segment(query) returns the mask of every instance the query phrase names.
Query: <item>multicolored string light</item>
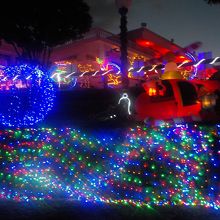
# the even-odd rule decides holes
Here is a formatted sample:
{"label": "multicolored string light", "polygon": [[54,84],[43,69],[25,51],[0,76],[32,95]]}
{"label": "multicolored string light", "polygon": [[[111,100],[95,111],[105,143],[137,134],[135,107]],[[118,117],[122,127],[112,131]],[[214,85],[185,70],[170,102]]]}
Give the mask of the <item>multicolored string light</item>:
{"label": "multicolored string light", "polygon": [[169,205],[180,205],[213,207],[217,209],[220,207],[220,193],[218,168],[220,152],[219,147],[219,140],[220,126],[213,126],[183,125],[173,127],[167,124],[166,126],[150,128],[142,127],[131,128],[126,132],[111,134],[87,135],[77,130],[69,128],[62,129],[50,128],[5,130],[0,131],[0,198],[19,201],[50,199],[66,199],[97,202],[131,204],[138,206]]}

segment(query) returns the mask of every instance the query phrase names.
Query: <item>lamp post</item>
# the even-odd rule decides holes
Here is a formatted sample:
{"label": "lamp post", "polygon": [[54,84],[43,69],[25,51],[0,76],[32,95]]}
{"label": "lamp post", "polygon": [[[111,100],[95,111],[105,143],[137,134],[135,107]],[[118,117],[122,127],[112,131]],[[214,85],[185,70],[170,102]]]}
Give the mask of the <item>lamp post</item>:
{"label": "lamp post", "polygon": [[115,2],[118,8],[118,11],[121,17],[120,20],[120,44],[121,58],[120,56],[121,63],[122,81],[122,85],[124,89],[128,88],[129,84],[129,82],[127,70],[128,61],[127,44],[127,15],[128,9],[131,3],[131,0],[115,0]]}

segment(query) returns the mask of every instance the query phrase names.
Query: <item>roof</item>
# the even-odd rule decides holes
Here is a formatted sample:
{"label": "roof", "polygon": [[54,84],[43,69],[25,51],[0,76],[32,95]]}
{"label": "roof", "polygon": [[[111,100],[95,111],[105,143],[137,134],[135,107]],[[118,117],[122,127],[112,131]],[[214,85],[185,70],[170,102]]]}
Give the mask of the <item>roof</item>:
{"label": "roof", "polygon": [[134,30],[132,30],[127,32],[127,35],[129,39],[134,41],[135,39],[139,39],[139,38],[148,40],[152,41],[157,44],[171,50],[172,51],[179,50],[183,48],[171,41],[154,32],[150,30],[145,27],[142,27]]}

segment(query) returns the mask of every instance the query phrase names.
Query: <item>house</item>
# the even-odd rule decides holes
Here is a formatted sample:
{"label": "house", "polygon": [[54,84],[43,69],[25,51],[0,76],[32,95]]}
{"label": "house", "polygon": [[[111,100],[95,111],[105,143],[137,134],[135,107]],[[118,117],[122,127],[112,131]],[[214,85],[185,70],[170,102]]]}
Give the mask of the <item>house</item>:
{"label": "house", "polygon": [[9,44],[2,39],[0,39],[0,65],[5,66],[16,63],[17,62],[16,58],[17,60],[17,55],[12,45]]}
{"label": "house", "polygon": [[[55,47],[51,56],[51,60],[58,65],[58,72],[54,74],[54,79],[57,77],[60,84],[69,83],[68,76],[75,77],[73,76],[78,76],[78,84],[82,87],[102,87],[107,85],[111,87],[119,85],[121,81],[120,77],[114,74],[118,72],[120,68],[120,36],[106,31],[100,28],[93,28],[81,39],[74,41],[70,41],[62,45]],[[154,59],[158,59],[165,55],[168,51],[174,53],[183,49],[179,46],[174,44],[173,40],[168,40],[161,36],[151,31],[144,26],[140,27],[140,28],[127,32],[127,37],[128,41],[127,45],[128,59],[128,70],[131,68],[140,68]],[[145,77],[146,73],[142,70],[132,74],[130,72],[129,77],[130,85],[136,84],[138,79]],[[159,73],[152,71],[149,76],[157,75]],[[190,59],[183,54],[180,59]],[[108,72],[112,68],[112,72]],[[66,69],[66,75],[64,73]]]}
{"label": "house", "polygon": [[[83,38],[76,40],[67,42],[64,44],[54,47],[51,56],[51,62],[55,64],[54,72],[52,71],[51,76],[59,85],[62,88],[66,87],[71,88],[75,86],[88,88],[93,87],[98,88],[102,88],[107,86],[112,87],[116,87],[121,85],[120,65],[120,36],[109,32],[99,28],[92,28],[89,32],[85,34]],[[128,72],[130,86],[135,86],[141,79],[157,77],[160,70],[155,70],[147,72],[141,68],[147,65],[153,61],[158,64],[162,62],[160,58],[169,52],[175,53],[184,49],[174,43],[173,39],[169,40],[153,32],[147,28],[143,23],[141,27],[127,32]],[[5,65],[17,62],[16,54],[11,46],[3,42],[0,47],[0,64]],[[181,62],[185,60],[192,61],[191,57],[184,53],[180,53],[176,58],[175,62]],[[132,72],[132,69],[138,69],[138,71]]]}

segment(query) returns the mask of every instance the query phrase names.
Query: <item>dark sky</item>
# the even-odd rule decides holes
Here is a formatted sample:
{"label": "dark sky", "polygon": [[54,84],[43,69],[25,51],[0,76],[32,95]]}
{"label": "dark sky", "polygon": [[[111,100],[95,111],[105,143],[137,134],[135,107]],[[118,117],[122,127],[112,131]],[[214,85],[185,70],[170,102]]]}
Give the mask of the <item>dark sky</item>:
{"label": "dark sky", "polygon": [[[141,22],[146,22],[149,29],[169,39],[173,38],[175,43],[183,47],[188,45],[196,41],[202,41],[202,47],[196,52],[205,51],[212,51],[214,56],[220,56],[220,5],[209,6],[204,0],[133,0],[128,15],[128,31],[140,27]],[[93,27],[101,27],[113,33],[120,33],[119,24],[120,18],[115,4],[115,0],[85,0],[91,8],[91,14],[93,18]]]}

